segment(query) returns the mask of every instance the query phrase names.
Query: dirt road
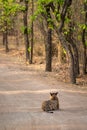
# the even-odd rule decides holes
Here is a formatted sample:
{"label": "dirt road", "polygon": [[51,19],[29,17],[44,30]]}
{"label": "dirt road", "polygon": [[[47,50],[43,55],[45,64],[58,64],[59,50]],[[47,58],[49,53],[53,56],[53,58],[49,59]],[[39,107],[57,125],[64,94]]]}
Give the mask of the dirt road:
{"label": "dirt road", "polygon": [[[16,65],[13,61],[13,59],[9,59],[9,57],[6,58],[4,55],[4,57],[0,56],[0,130],[87,130],[87,91],[82,91],[70,88],[66,88],[62,83],[55,82],[54,80],[50,79],[49,79],[45,76],[43,76],[38,72],[31,69],[25,69],[27,68],[19,65]],[[47,100],[49,97],[49,92],[55,89],[56,89],[59,91],[60,110],[56,111],[52,114],[47,113],[42,111],[41,109],[41,105],[43,100]]]}

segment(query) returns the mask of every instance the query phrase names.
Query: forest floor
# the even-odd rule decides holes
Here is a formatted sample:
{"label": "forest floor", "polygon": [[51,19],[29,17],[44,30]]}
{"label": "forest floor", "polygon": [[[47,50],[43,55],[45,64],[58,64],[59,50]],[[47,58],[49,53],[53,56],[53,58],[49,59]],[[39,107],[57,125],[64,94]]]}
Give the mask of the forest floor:
{"label": "forest floor", "polygon": [[[49,72],[44,72],[44,63],[41,63],[41,60],[39,64],[36,63],[32,65],[25,64],[23,61],[23,57],[22,52],[18,52],[12,51],[10,52],[6,55],[3,50],[0,50],[0,130],[86,130],[87,128],[87,88],[86,83],[84,84],[72,85],[68,83],[61,82],[63,77],[58,80],[58,76],[60,77],[57,72],[47,73]],[[58,111],[54,111],[54,113],[52,114],[44,112],[41,109],[41,105],[43,101],[49,99],[49,95],[50,91],[54,91],[55,90],[59,92],[58,98],[59,96],[60,110]]]}
{"label": "forest floor", "polygon": [[[23,46],[21,50],[17,49],[19,50],[15,49],[12,49],[6,54],[4,49],[3,46],[0,50],[0,52],[2,55],[7,55],[7,57],[9,57],[13,59],[14,59],[15,64],[22,64],[20,65],[26,69],[33,69],[35,71],[39,71],[37,72],[43,75],[48,78],[52,78],[60,82],[69,83],[70,83],[69,68],[69,63],[65,63],[59,64],[58,61],[57,57],[53,57],[52,71],[51,73],[49,72],[45,72],[45,60],[44,56],[39,56],[35,55],[37,56],[34,55],[33,62],[33,64],[31,64],[27,63],[25,58],[25,54],[24,54],[25,52],[23,48]],[[82,73],[78,76],[76,85],[73,85],[74,87],[82,89],[82,90],[87,89],[87,75],[83,75]]]}

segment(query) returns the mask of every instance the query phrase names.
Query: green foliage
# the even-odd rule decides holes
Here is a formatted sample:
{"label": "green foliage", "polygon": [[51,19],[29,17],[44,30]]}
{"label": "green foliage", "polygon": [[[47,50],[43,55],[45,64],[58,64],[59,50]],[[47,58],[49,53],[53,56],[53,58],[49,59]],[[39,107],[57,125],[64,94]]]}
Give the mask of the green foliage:
{"label": "green foliage", "polygon": [[62,14],[58,13],[56,15],[57,20],[60,21],[61,19],[61,15]]}
{"label": "green foliage", "polygon": [[80,36],[79,34],[77,38],[79,39],[77,40],[79,40],[83,39],[82,38],[81,34]]}
{"label": "green foliage", "polygon": [[52,2],[53,3],[57,4],[58,2],[61,6],[63,4],[65,0],[54,0],[56,1],[52,0],[38,0],[38,3],[41,4],[45,4],[46,5]]}
{"label": "green foliage", "polygon": [[28,50],[29,53],[31,51],[31,47],[29,47]]}
{"label": "green foliage", "polygon": [[[44,7],[50,4],[50,3],[54,3],[52,4],[57,5],[58,4],[63,5],[64,1],[65,0],[38,0],[37,3],[38,6],[37,9],[38,14],[42,13],[46,13],[46,11]],[[55,8],[55,13],[54,11],[55,15],[57,11],[57,8]],[[60,18],[60,14],[56,14],[59,15],[56,17]]]}
{"label": "green foliage", "polygon": [[79,28],[83,30],[87,30],[87,25],[85,24],[79,24]]}
{"label": "green foliage", "polygon": [[21,28],[21,32],[24,34],[27,30],[28,35],[29,33],[30,35],[31,31],[30,27],[27,28],[26,26],[22,26]]}
{"label": "green foliage", "polygon": [[70,34],[69,33],[69,31],[65,30],[64,33],[66,35]]}
{"label": "green foliage", "polygon": [[67,53],[65,49],[63,47],[63,52],[66,56]]}
{"label": "green foliage", "polygon": [[[38,17],[37,16],[43,15],[41,16],[45,16],[45,19],[46,17],[48,24],[49,22],[49,28],[53,29],[54,28],[54,24],[55,22],[57,27],[58,27],[61,21],[61,13],[62,5],[64,4],[65,0],[38,0],[37,3],[37,8],[35,12],[33,18],[32,16],[32,20],[34,20]],[[50,18],[50,16],[48,14],[47,10],[46,10],[50,5],[52,3],[53,4],[55,8],[54,9],[53,11],[51,8],[50,6],[50,8],[50,12],[51,16],[54,16]],[[58,8],[58,4],[59,5],[61,9],[60,10],[59,12]],[[69,22],[69,20],[70,19],[66,18],[66,22]]]}
{"label": "green foliage", "polygon": [[85,43],[86,47],[87,45],[87,40]]}
{"label": "green foliage", "polygon": [[72,20],[67,17],[65,17],[65,21],[67,24]]}
{"label": "green foliage", "polygon": [[16,0],[0,0],[0,31],[4,31],[7,29],[5,28],[10,29],[12,28],[14,23],[14,19],[17,14],[19,11],[24,9],[25,8],[17,3],[16,4]]}
{"label": "green foliage", "polygon": [[84,3],[87,3],[87,0],[84,0]]}

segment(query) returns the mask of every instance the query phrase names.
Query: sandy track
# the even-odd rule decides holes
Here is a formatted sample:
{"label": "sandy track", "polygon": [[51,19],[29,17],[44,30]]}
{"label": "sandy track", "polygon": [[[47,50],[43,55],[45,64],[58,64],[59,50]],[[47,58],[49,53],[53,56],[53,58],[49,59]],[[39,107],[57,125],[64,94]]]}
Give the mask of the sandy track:
{"label": "sandy track", "polygon": [[[20,65],[18,65],[14,64],[13,60],[10,60],[9,57],[0,57],[0,130],[87,130],[87,91],[77,91],[74,89],[64,88],[62,83],[56,82],[45,77],[41,75],[37,72],[30,69],[28,71],[22,68],[22,66],[20,70]],[[60,110],[56,111],[52,114],[47,113],[42,111],[41,108],[41,104],[43,100],[45,100],[49,98],[49,92],[53,90],[53,89],[57,89],[59,92]]]}

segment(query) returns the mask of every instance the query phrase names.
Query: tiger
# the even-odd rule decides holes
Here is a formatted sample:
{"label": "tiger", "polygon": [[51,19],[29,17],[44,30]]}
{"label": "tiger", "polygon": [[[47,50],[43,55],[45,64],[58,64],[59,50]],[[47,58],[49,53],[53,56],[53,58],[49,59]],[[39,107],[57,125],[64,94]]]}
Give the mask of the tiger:
{"label": "tiger", "polygon": [[42,110],[50,113],[53,113],[54,110],[59,110],[59,100],[57,96],[58,92],[51,92],[50,95],[50,100],[43,101],[42,106]]}

